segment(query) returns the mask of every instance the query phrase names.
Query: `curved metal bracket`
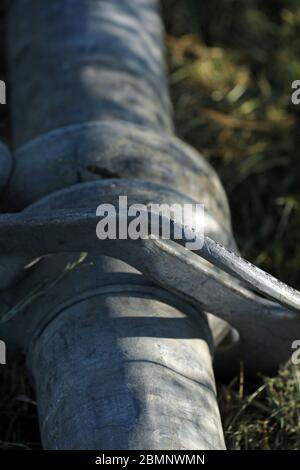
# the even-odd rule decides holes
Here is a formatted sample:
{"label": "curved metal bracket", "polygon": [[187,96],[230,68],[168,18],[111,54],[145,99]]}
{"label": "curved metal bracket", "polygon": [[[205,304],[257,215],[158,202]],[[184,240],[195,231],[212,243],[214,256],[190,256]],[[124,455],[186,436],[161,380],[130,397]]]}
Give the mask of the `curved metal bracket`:
{"label": "curved metal bracket", "polygon": [[[4,215],[0,217],[0,252],[6,255],[29,255],[38,256],[49,253],[88,251],[94,251],[100,254],[120,259],[133,266],[158,284],[182,297],[203,310],[225,320],[238,330],[241,338],[242,357],[249,369],[271,372],[288,359],[291,353],[291,345],[300,330],[300,293],[216,243],[211,239],[205,236],[203,247],[196,252],[191,252],[180,246],[191,239],[195,231],[192,227],[181,227],[185,237],[181,240],[174,240],[174,233],[178,227],[174,220],[155,214],[160,226],[164,223],[170,223],[171,231],[171,240],[163,240],[151,236],[150,211],[145,214],[149,219],[149,238],[134,240],[99,240],[96,235],[96,226],[101,218],[93,211],[85,209],[78,210],[59,210],[43,215],[34,215],[26,212],[18,214]],[[201,257],[219,268],[218,272],[201,262]],[[117,213],[117,219],[123,217],[122,213]],[[134,219],[128,216],[127,220],[128,224]],[[265,298],[258,295],[254,291],[261,293]]]}

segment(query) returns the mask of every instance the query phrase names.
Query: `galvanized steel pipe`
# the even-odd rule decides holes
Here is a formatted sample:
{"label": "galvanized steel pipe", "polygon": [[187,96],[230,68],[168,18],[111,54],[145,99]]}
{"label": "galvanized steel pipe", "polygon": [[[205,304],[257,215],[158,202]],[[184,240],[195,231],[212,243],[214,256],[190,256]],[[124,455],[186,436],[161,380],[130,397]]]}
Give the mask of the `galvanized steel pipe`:
{"label": "galvanized steel pipe", "polygon": [[[10,203],[20,210],[44,197],[29,210],[51,212],[52,204],[61,209],[95,207],[110,194],[110,200],[125,192],[135,202],[148,203],[203,202],[207,210],[207,232],[213,239],[234,250],[235,244],[231,233],[230,218],[226,196],[214,171],[194,150],[177,139],[174,133],[164,62],[163,32],[157,0],[11,0],[9,7],[8,32],[8,59],[12,101],[11,106],[16,164],[9,189]],[[65,253],[44,257],[26,270],[25,277],[9,295],[19,299],[22,307],[4,327],[8,339],[26,352],[37,393],[41,433],[44,447],[52,449],[224,449],[224,440],[217,402],[212,366],[213,346],[206,315],[175,295],[155,286],[137,271],[121,261],[91,254],[84,259]],[[224,321],[213,320],[220,330],[229,331]],[[23,267],[26,260],[18,259]]]}

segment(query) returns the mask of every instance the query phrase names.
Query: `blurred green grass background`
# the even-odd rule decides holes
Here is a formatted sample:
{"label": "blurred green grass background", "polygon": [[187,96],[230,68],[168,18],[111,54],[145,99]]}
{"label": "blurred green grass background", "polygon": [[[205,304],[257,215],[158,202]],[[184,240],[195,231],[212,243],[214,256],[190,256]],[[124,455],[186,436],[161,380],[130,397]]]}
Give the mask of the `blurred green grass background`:
{"label": "blurred green grass background", "polygon": [[[171,92],[174,104],[177,132],[185,140],[197,148],[216,168],[226,189],[232,211],[234,231],[241,253],[247,258],[294,287],[300,289],[300,168],[299,151],[300,141],[299,128],[300,106],[291,104],[291,83],[300,78],[300,0],[163,0],[163,11],[167,32],[167,51]],[[260,378],[254,383],[244,377],[243,371],[229,384],[218,383],[220,405],[228,449],[300,449],[300,369],[288,364],[273,378]],[[40,447],[34,395],[23,372],[24,365],[21,359],[11,360],[9,366],[1,369],[0,388],[0,448],[36,448]],[[8,117],[1,106],[0,134],[8,136]],[[0,25],[1,43],[0,79],[4,77],[3,44],[3,32]]]}

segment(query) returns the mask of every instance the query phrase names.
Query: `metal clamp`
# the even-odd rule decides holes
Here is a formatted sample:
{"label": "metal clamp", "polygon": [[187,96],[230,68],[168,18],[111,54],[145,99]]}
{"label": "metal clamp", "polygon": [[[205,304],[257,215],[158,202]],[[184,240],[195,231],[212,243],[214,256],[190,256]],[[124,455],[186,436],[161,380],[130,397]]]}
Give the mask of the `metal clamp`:
{"label": "metal clamp", "polygon": [[[120,259],[139,270],[154,282],[175,293],[199,308],[224,320],[239,331],[242,357],[249,369],[271,372],[288,359],[291,353],[291,345],[300,330],[300,293],[218,244],[209,237],[205,237],[203,247],[196,252],[190,252],[181,246],[195,235],[194,227],[181,227],[185,237],[181,240],[174,239],[175,222],[171,219],[167,221],[171,227],[171,240],[165,240],[152,237],[145,239],[110,240],[100,241],[96,236],[96,226],[100,219],[92,209],[60,209],[44,215],[26,213],[2,215],[0,219],[0,252],[6,255],[22,255],[38,256],[50,253],[89,251]],[[158,217],[160,228],[166,220],[160,214]],[[151,218],[151,211],[147,211],[146,217]],[[203,259],[211,263],[211,267],[202,261]],[[117,212],[117,220],[123,215]],[[128,224],[133,220],[128,216]]]}

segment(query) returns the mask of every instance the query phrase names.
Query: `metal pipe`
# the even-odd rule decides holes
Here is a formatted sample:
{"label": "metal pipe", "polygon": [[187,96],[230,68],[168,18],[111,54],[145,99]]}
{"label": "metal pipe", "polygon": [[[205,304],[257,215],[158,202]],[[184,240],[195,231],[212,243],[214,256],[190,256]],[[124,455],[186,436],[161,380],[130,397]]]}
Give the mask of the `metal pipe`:
{"label": "metal pipe", "polygon": [[[93,207],[94,199],[83,196],[84,181],[93,181],[91,192],[105,193],[107,186],[102,180],[110,177],[112,198],[122,189],[137,203],[187,201],[204,202],[208,212],[208,235],[229,248],[235,249],[226,196],[214,171],[196,152],[175,137],[164,65],[163,33],[157,0],[21,0],[12,0],[9,9],[8,36],[8,58],[12,97],[11,106],[16,163],[9,189],[10,202],[20,209],[55,191],[72,186],[72,198],[58,196],[60,209]],[[216,397],[212,364],[212,343],[206,315],[175,295],[156,287],[135,270],[118,260],[90,254],[84,260],[76,261],[79,255],[58,254],[44,258],[27,271],[27,276],[8,296],[19,299],[11,319],[3,330],[12,343],[22,347],[27,354],[29,368],[36,387],[43,445],[50,449],[224,449],[224,440]],[[50,196],[41,202],[44,211],[51,212]],[[215,321],[225,333],[229,329],[224,322]],[[138,193],[134,180],[138,180],[144,189]]]}

